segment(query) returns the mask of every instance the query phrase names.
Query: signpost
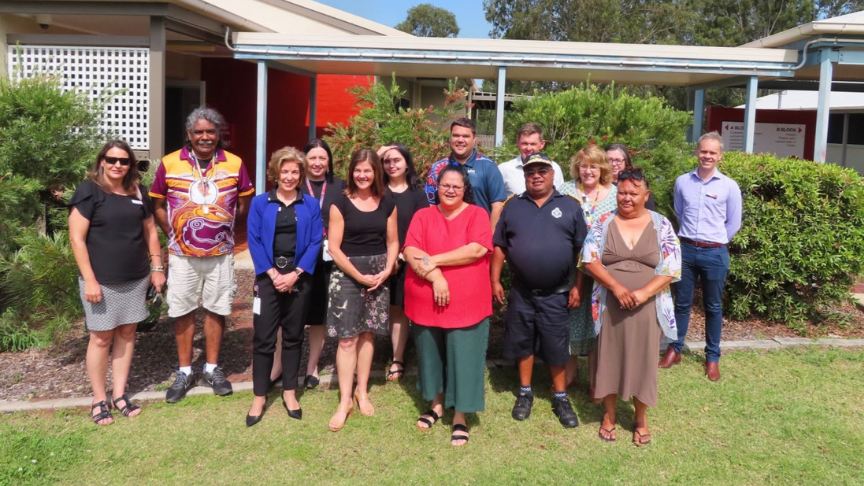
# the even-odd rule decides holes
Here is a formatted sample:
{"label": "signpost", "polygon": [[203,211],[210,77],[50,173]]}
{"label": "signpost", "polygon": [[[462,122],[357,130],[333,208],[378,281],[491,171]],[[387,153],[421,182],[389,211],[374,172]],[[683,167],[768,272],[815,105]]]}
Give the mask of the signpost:
{"label": "signpost", "polygon": [[[753,153],[771,153],[782,158],[789,157],[804,158],[804,148],[806,136],[806,124],[756,123]],[[744,151],[744,122],[723,121],[721,133],[725,151]]]}

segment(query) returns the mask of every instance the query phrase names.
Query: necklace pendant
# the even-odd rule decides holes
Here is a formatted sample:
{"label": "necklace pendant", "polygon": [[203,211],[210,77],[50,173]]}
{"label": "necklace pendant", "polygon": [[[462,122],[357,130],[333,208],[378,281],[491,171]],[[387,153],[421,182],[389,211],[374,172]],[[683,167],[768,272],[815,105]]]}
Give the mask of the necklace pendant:
{"label": "necklace pendant", "polygon": [[204,205],[203,212],[206,215],[210,214],[209,213],[209,207],[208,205]]}

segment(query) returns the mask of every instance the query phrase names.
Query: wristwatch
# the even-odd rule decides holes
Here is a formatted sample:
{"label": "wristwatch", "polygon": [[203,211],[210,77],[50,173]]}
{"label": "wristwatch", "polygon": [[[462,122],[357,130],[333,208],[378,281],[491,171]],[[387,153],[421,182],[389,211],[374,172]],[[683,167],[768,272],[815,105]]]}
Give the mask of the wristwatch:
{"label": "wristwatch", "polygon": [[294,273],[296,273],[298,277],[303,273],[303,270],[299,268],[295,268],[294,271]]}

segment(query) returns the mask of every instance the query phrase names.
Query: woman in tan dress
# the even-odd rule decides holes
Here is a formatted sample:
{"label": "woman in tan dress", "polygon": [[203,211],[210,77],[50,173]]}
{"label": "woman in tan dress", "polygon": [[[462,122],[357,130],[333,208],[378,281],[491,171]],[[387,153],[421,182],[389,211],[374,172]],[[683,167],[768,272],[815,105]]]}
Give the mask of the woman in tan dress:
{"label": "woman in tan dress", "polygon": [[592,314],[598,334],[598,358],[594,398],[603,400],[605,412],[598,436],[606,442],[615,441],[615,411],[618,395],[628,401],[632,396],[635,408],[634,443],[639,446],[647,445],[651,440],[647,422],[647,408],[657,405],[657,361],[661,332],[668,337],[677,336],[669,283],[680,279],[681,258],[680,245],[671,224],[664,216],[644,208],[649,192],[648,182],[639,168],[628,168],[620,172],[617,197],[618,207],[611,219],[592,227],[583,247],[583,266],[595,281],[592,297]]}

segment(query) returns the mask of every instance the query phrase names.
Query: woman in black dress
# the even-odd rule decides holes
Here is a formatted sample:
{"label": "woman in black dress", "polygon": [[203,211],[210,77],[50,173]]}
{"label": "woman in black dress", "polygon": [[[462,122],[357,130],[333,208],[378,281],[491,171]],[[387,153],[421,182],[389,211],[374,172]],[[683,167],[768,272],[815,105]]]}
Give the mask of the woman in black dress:
{"label": "woman in black dress", "polygon": [[378,149],[378,154],[382,161],[385,181],[396,202],[399,243],[400,250],[394,273],[390,279],[390,331],[393,350],[393,359],[387,371],[387,381],[399,381],[405,373],[404,354],[409,333],[409,322],[404,310],[404,291],[406,266],[401,250],[404,245],[409,225],[416,211],[429,206],[422,181],[418,176],[410,152],[406,146],[400,143],[392,143]]}

